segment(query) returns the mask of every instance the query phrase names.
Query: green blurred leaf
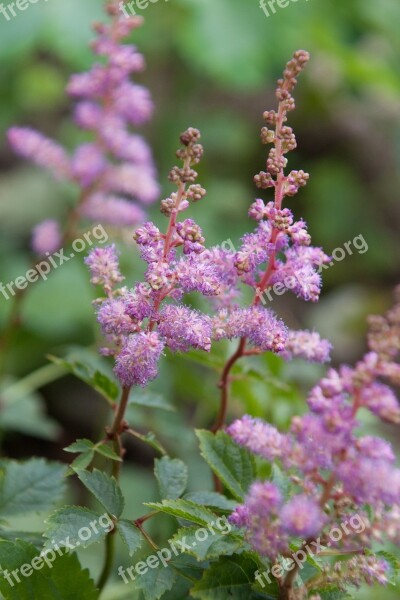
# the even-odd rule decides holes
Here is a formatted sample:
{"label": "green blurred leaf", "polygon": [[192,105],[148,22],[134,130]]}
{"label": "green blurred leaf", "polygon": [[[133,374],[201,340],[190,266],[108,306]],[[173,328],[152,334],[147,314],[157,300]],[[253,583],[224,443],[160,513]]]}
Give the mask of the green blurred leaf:
{"label": "green blurred leaf", "polygon": [[188,480],[188,469],[184,462],[178,459],[172,459],[164,455],[161,459],[156,459],[154,472],[159,484],[160,494],[162,499],[177,499],[182,495],[186,488]]}
{"label": "green blurred leaf", "polygon": [[58,463],[45,461],[44,459],[33,458],[27,461],[21,462],[3,460],[0,464],[0,514],[5,517],[47,511],[60,501],[63,495],[65,486],[66,467]]}

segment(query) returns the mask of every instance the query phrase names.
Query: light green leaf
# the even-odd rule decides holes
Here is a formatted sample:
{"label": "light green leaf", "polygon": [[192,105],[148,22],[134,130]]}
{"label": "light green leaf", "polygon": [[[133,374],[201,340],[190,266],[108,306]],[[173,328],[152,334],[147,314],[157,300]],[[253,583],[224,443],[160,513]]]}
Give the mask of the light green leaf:
{"label": "light green leaf", "polygon": [[82,438],[84,439],[79,439],[67,447],[64,448],[64,451],[68,452],[73,453],[85,452],[94,448],[94,443],[88,439]]}
{"label": "light green leaf", "polygon": [[77,471],[85,469],[89,466],[92,461],[94,457],[94,450],[89,450],[88,452],[84,452],[74,459],[70,466],[68,473],[68,475],[75,474]]}
{"label": "light green leaf", "polygon": [[96,498],[102,505],[108,513],[118,518],[122,513],[124,506],[124,500],[122,492],[118,484],[115,479],[110,477],[106,474],[96,469],[92,471],[80,471],[77,473],[79,478],[86,487]]}
{"label": "light green leaf", "polygon": [[43,512],[50,509],[59,502],[64,492],[65,483],[66,467],[57,462],[49,462],[42,459],[34,458],[24,462],[4,460],[0,462],[0,514],[5,517],[19,515],[24,515],[35,512]]}
{"label": "light green leaf", "polygon": [[202,526],[215,522],[218,516],[210,510],[202,506],[186,500],[178,499],[176,500],[165,500],[161,503],[145,503],[145,505],[155,510],[169,514],[178,518],[184,519]]}
{"label": "light green leaf", "polygon": [[95,451],[105,457],[116,461],[122,462],[122,461],[121,457],[117,455],[113,449],[109,445],[105,444],[95,445]]}
{"label": "light green leaf", "polygon": [[163,455],[166,455],[167,453],[163,446],[158,440],[153,432],[149,432],[146,434],[140,434],[139,432],[131,431],[131,435],[132,435],[143,442],[149,445],[158,452]]}
{"label": "light green leaf", "polygon": [[[99,594],[89,576],[89,572],[82,569],[75,554],[65,554],[61,556],[48,553],[46,563],[46,557],[39,557],[36,547],[20,540],[16,542],[0,541],[0,562],[3,572],[0,578],[0,589],[5,600],[48,600],[52,599],[63,600],[97,600]],[[18,580],[14,579],[12,572],[18,569]],[[24,575],[20,573],[23,570],[30,575]],[[8,577],[3,574],[7,571]]]}
{"label": "light green leaf", "polygon": [[74,506],[66,506],[54,512],[46,521],[46,528],[44,534],[47,539],[45,546],[47,548],[52,548],[55,544],[64,545],[67,539],[71,545],[75,547],[80,546],[85,548],[94,543],[102,541],[113,527],[113,523],[108,515],[102,515],[96,512],[82,507]]}
{"label": "light green leaf", "polygon": [[190,546],[190,550],[185,549],[185,553],[195,557],[200,561],[205,560],[211,560],[223,555],[231,555],[245,549],[245,545],[242,538],[238,535],[226,533],[221,533],[217,526],[213,526],[215,533],[208,529],[203,531],[197,527],[183,528],[179,530],[172,538],[172,542],[177,542],[181,540]]}
{"label": "light green leaf", "polygon": [[169,499],[177,499],[182,495],[186,488],[188,480],[188,469],[184,462],[178,459],[172,459],[166,456],[165,456],[160,459],[155,459],[155,475],[158,481],[161,497]]}
{"label": "light green leaf", "polygon": [[122,539],[125,543],[128,548],[130,557],[141,547],[143,539],[142,535],[138,529],[134,524],[127,520],[119,520],[117,525],[119,533]]}
{"label": "light green leaf", "polygon": [[196,433],[200,441],[201,454],[216,475],[233,495],[236,500],[243,501],[247,489],[256,476],[255,461],[249,452],[235,443],[230,436],[223,432],[219,432],[215,435],[208,431],[199,429]]}
{"label": "light green leaf", "polygon": [[232,512],[237,506],[237,502],[229,499],[222,494],[216,492],[208,491],[198,491],[196,492],[190,492],[184,495],[183,499],[191,501],[197,504],[203,505],[219,509],[223,511],[227,511]]}
{"label": "light green leaf", "polygon": [[154,392],[146,391],[142,391],[135,389],[130,395],[129,400],[129,404],[133,404],[150,408],[158,408],[163,409],[169,411],[174,411],[176,410],[174,406],[160,394]]}

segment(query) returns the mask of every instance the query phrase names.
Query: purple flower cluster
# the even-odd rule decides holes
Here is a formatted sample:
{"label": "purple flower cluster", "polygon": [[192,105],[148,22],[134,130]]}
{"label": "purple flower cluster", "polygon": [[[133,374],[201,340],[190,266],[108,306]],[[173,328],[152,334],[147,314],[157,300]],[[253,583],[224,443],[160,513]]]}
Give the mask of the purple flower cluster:
{"label": "purple flower cluster", "polygon": [[[278,89],[279,113],[265,113],[266,121],[275,125],[274,132],[262,128],[263,142],[274,144],[267,161],[267,172],[256,176],[257,187],[275,187],[275,201],[266,204],[257,199],[248,212],[258,223],[255,232],[245,235],[240,249],[237,253],[223,246],[206,249],[202,230],[192,218],[179,218],[190,206],[203,198],[207,192],[198,183],[195,168],[203,154],[199,130],[189,128],[181,137],[182,147],[176,152],[183,165],[173,167],[169,175],[170,182],[178,188],[161,202],[161,212],[170,220],[165,234],[152,222],[146,222],[135,231],[134,237],[141,257],[146,264],[145,281],[130,291],[126,288],[114,289],[120,279],[114,247],[93,251],[87,261],[92,273],[92,283],[103,285],[107,299],[98,301],[97,317],[111,348],[102,351],[116,355],[117,365],[116,372],[123,385],[143,385],[155,377],[154,361],[141,352],[141,344],[132,342],[132,338],[143,340],[142,332],[157,333],[162,346],[176,352],[185,352],[192,348],[210,351],[212,341],[239,339],[244,346],[249,343],[248,355],[271,351],[290,359],[297,356],[318,362],[329,361],[330,344],[314,333],[290,331],[272,311],[260,305],[263,291],[275,282],[292,278],[294,291],[306,299],[318,299],[321,279],[316,269],[329,259],[321,249],[311,247],[305,223],[301,221],[295,222],[289,209],[281,209],[284,196],[292,196],[308,181],[308,175],[302,171],[292,171],[285,177],[286,155],[295,145],[293,131],[284,124],[294,102],[289,92],[295,85],[295,75],[302,70],[308,59],[308,54],[299,50],[288,65]],[[87,95],[84,104],[78,105],[81,126],[101,127],[102,119],[98,106],[91,111],[89,105],[98,95],[105,81],[103,71],[97,67],[87,75],[74,77],[69,87],[76,96]],[[203,314],[184,305],[184,295],[195,291],[211,299],[212,315]],[[83,207],[86,214],[109,210],[103,193],[95,193]],[[238,302],[242,284],[250,285],[256,290],[252,304],[244,309]],[[115,180],[120,188],[128,189],[132,170],[122,164]],[[88,156],[87,162],[96,174],[102,163],[102,157],[86,147],[80,150]],[[113,223],[121,223],[126,213],[124,205],[114,197]],[[100,39],[94,47],[112,57],[113,45],[105,42],[103,27]],[[140,354],[141,362],[148,361],[148,377],[132,368]],[[113,90],[117,89],[119,71],[112,70]],[[142,119],[141,115],[124,113],[131,123]],[[159,359],[162,352],[161,345],[153,344],[154,356]],[[135,64],[134,55],[124,50],[127,64]],[[81,172],[81,182],[91,181],[91,174]],[[107,182],[113,181],[115,170],[107,174]],[[127,359],[131,352],[138,353],[138,357]],[[108,277],[105,267],[106,262],[111,270]],[[147,103],[143,94],[141,107]]]}
{"label": "purple flower cluster", "polygon": [[[144,219],[144,212],[137,203],[146,205],[155,201],[160,193],[151,151],[144,139],[131,131],[132,127],[140,126],[151,119],[153,104],[147,89],[131,81],[131,76],[144,69],[144,59],[135,46],[121,43],[131,32],[141,24],[141,18],[124,18],[120,13],[117,2],[113,0],[108,4],[108,12],[114,17],[109,25],[95,24],[96,38],[91,47],[95,55],[102,57],[102,61],[96,64],[87,72],[71,76],[66,92],[77,102],[74,117],[79,128],[90,133],[92,140],[79,145],[72,155],[57,143],[31,128],[12,127],[8,133],[9,143],[17,154],[50,171],[59,179],[68,180],[78,185],[81,191],[79,203],[75,208],[73,223],[84,217],[92,222],[121,228],[135,226]],[[47,221],[34,232],[33,249],[40,254],[53,251],[74,235],[74,231],[67,231],[56,240],[55,229]]]}
{"label": "purple flower cluster", "polygon": [[201,228],[191,219],[178,220],[178,216],[193,203],[205,196],[205,190],[196,183],[197,173],[193,168],[200,160],[203,150],[199,142],[200,134],[198,130],[191,128],[181,135],[182,148],[178,152],[178,156],[183,162],[182,168],[174,167],[168,177],[177,187],[177,191],[161,203],[161,211],[169,220],[166,234],[162,233],[152,222],[147,222],[137,229],[134,236],[142,258],[147,264],[144,282],[136,284],[132,289],[115,287],[122,279],[119,270],[117,253],[114,246],[93,250],[85,261],[90,269],[92,283],[103,286],[106,298],[97,299],[97,317],[110,346],[105,352],[114,355],[116,360],[115,372],[123,386],[144,385],[157,376],[159,360],[165,347],[174,352],[186,352],[192,348],[210,351],[213,329],[212,318],[181,303],[186,292],[196,291],[206,296],[217,295],[220,291],[220,273],[213,263],[214,253],[205,249]]}
{"label": "purple flower cluster", "polygon": [[[299,537],[307,542],[320,537],[321,544],[348,550],[369,547],[385,538],[400,546],[400,470],[395,465],[395,457],[391,445],[382,439],[369,435],[360,437],[357,431],[359,410],[368,410],[383,421],[396,425],[400,425],[400,405],[392,389],[381,380],[386,377],[391,384],[398,384],[398,356],[400,352],[400,290],[397,290],[397,304],[383,317],[372,317],[369,338],[369,351],[355,367],[344,366],[336,370],[330,369],[325,377],[312,390],[308,398],[309,412],[303,416],[293,418],[289,432],[281,433],[274,427],[260,420],[245,416],[228,427],[227,431],[237,443],[269,461],[277,461],[287,475],[291,491],[291,499],[284,499],[278,487],[270,481],[253,483],[244,504],[238,507],[231,517],[232,523],[245,528],[248,540],[258,552],[273,559],[288,550],[291,537]],[[346,576],[354,582],[359,579],[371,583],[376,581],[387,582],[388,564],[380,565],[373,561],[354,559],[347,567]],[[365,527],[360,531],[352,531],[338,539],[329,537],[329,532],[355,514],[362,518]],[[381,572],[382,578],[368,571],[368,564]],[[350,578],[350,571],[358,568]]]}

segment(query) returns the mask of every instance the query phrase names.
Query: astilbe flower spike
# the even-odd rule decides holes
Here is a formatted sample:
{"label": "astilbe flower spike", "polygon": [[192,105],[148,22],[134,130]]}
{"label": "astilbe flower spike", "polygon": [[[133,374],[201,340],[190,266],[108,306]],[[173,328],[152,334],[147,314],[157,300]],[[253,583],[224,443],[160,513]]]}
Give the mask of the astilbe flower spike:
{"label": "astilbe flower spike", "polygon": [[97,23],[94,27],[96,38],[92,44],[93,54],[102,57],[102,62],[96,63],[88,72],[72,75],[67,86],[67,91],[71,98],[77,101],[74,113],[74,121],[80,129],[89,132],[91,140],[79,145],[72,154],[56,142],[28,127],[12,127],[8,132],[8,139],[11,146],[18,155],[49,171],[58,179],[71,181],[80,188],[80,200],[69,217],[64,234],[53,220],[47,221],[35,228],[32,243],[33,250],[41,255],[58,249],[75,234],[74,229],[78,221],[83,219],[120,228],[134,226],[144,220],[145,212],[141,206],[154,202],[160,193],[151,151],[144,139],[131,131],[132,126],[137,127],[147,122],[152,117],[153,105],[148,89],[131,81],[132,75],[144,69],[144,58],[133,45],[123,43],[124,39],[143,22],[140,17],[126,17],[121,14],[118,1],[113,0],[107,3],[107,10],[113,19],[110,24]]}
{"label": "astilbe flower spike", "polygon": [[[292,496],[288,499],[283,497],[276,485],[270,482],[256,482],[250,489],[244,504],[238,507],[231,517],[232,523],[245,528],[247,539],[256,551],[274,561],[281,554],[286,555],[294,538],[304,539],[303,547],[317,538],[320,544],[349,554],[360,550],[364,554],[336,564],[333,570],[326,567],[318,585],[333,584],[343,589],[348,585],[360,586],[362,582],[384,584],[388,582],[390,568],[387,562],[365,554],[366,550],[385,538],[400,547],[400,470],[395,465],[395,456],[390,444],[382,439],[369,435],[360,437],[357,431],[359,424],[358,416],[361,409],[369,411],[384,421],[396,425],[400,425],[400,405],[390,385],[399,385],[400,323],[400,287],[396,291],[396,303],[385,317],[371,317],[368,339],[369,350],[355,367],[344,366],[336,370],[330,369],[327,374],[311,392],[308,398],[309,414],[293,417],[289,433],[281,433],[274,426],[246,415],[230,425],[226,430],[237,443],[269,461],[276,461],[285,472],[292,483]],[[336,532],[342,523],[349,524],[356,516],[358,525],[339,536]]]}
{"label": "astilbe flower spike", "polygon": [[[221,392],[220,411],[213,428],[215,432],[223,426],[227,412],[229,375],[234,364],[243,356],[270,350],[280,353],[286,359],[301,357],[313,362],[325,362],[329,360],[331,345],[314,332],[302,331],[290,331],[264,306],[270,286],[280,286],[280,290],[290,290],[297,296],[307,301],[318,301],[321,285],[320,266],[331,261],[321,248],[311,246],[311,240],[306,223],[301,219],[296,222],[291,210],[282,206],[285,198],[295,196],[301,187],[307,184],[310,175],[301,170],[293,170],[286,174],[287,153],[296,148],[296,140],[292,128],[286,125],[289,112],[296,108],[292,93],[297,81],[297,77],[309,61],[309,53],[299,49],[287,64],[282,78],[278,82],[276,93],[279,104],[278,111],[265,111],[264,116],[267,126],[261,129],[261,139],[264,144],[272,144],[266,163],[266,170],[259,173],[254,177],[255,185],[262,190],[273,188],[275,200],[265,203],[259,197],[250,207],[248,215],[258,223],[254,232],[243,236],[241,246],[236,253],[222,248],[216,257],[225,273],[224,292],[216,301],[219,311],[213,319],[214,335],[215,340],[239,338],[239,344],[236,351],[228,360],[222,373],[219,385]],[[253,301],[250,307],[240,308],[237,301],[241,284],[250,286],[254,293]]]}
{"label": "astilbe flower spike", "polygon": [[103,286],[105,297],[96,301],[98,322],[111,345],[103,352],[116,356],[115,372],[124,389],[136,385],[144,386],[157,376],[159,360],[165,347],[174,352],[185,352],[192,348],[211,351],[212,322],[210,317],[183,304],[182,300],[186,292],[196,291],[207,296],[220,294],[220,273],[213,261],[213,252],[206,250],[200,227],[191,219],[178,220],[180,216],[191,204],[205,197],[205,190],[196,182],[198,175],[194,168],[199,162],[204,151],[200,143],[200,131],[191,127],[181,135],[182,146],[177,152],[178,158],[182,160],[182,166],[176,166],[170,171],[169,179],[178,189],[161,202],[161,211],[168,219],[167,233],[163,233],[151,222],[147,222],[137,229],[134,236],[142,258],[147,264],[144,282],[137,282],[132,289],[115,287],[123,278],[119,272],[117,251],[114,246],[93,249],[85,261],[90,270],[92,283]]}

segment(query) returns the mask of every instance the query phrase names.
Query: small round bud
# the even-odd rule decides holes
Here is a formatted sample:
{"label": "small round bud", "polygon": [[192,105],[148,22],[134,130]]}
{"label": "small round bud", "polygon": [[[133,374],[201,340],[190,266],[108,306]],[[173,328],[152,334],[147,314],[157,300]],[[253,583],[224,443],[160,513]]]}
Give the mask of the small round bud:
{"label": "small round bud", "polygon": [[201,135],[199,130],[194,128],[189,127],[186,131],[182,133],[180,137],[180,141],[186,146],[188,146],[195,143],[200,139]]}

